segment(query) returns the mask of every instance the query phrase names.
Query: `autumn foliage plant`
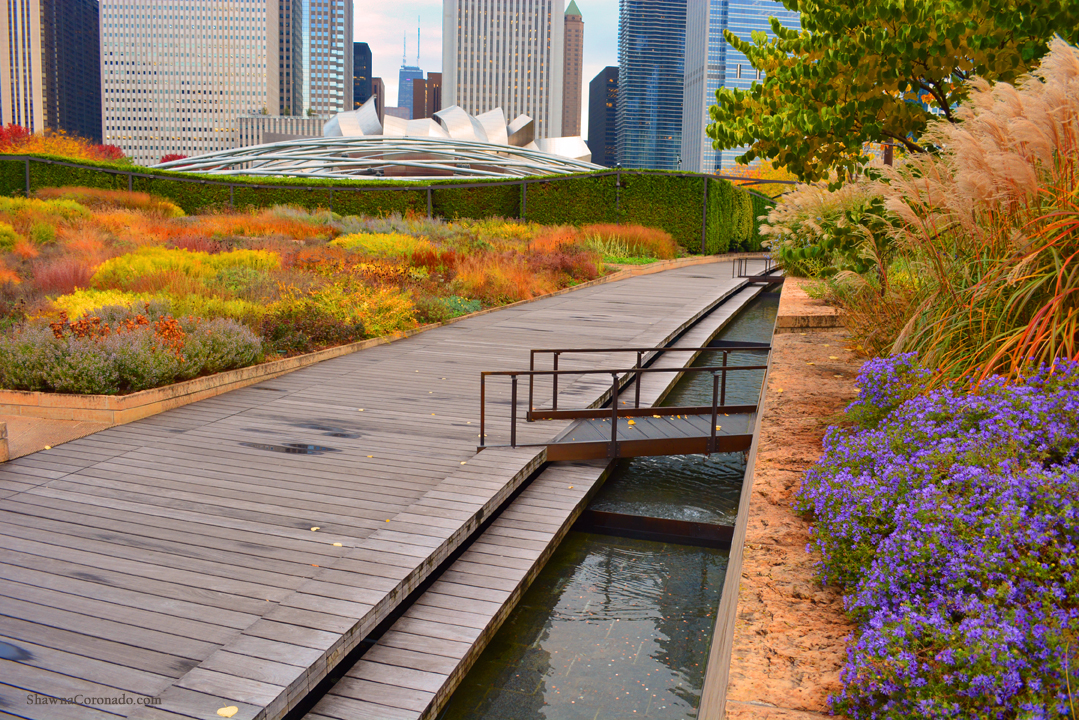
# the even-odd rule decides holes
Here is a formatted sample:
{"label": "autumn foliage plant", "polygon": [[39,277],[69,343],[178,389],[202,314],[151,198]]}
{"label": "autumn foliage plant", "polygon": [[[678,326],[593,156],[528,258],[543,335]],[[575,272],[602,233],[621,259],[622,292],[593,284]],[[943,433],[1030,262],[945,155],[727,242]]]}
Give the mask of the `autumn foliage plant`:
{"label": "autumn foliage plant", "polygon": [[128,392],[251,362],[263,356],[287,356],[407,330],[424,323],[443,322],[480,309],[528,299],[599,277],[615,259],[652,261],[677,255],[678,248],[667,232],[636,226],[551,227],[498,219],[445,222],[415,215],[368,218],[286,207],[187,216],[173,203],[144,193],[72,187],[43,189],[32,198],[0,198],[0,385],[9,388],[73,392]]}
{"label": "autumn foliage plant", "polygon": [[773,254],[790,273],[826,278],[831,299],[847,312],[847,323],[864,349],[872,353],[916,352],[927,366],[940,369],[939,378],[969,377],[977,382],[997,373],[1020,379],[1057,357],[1079,359],[1079,49],[1057,39],[1038,69],[1011,84],[972,81],[966,102],[955,110],[957,122],[932,122],[924,136],[942,149],[936,154],[914,154],[876,180],[864,178],[835,189],[819,185],[802,187],[780,199],[763,229],[770,239]]}
{"label": "autumn foliage plant", "polygon": [[43,134],[32,134],[26,128],[12,124],[0,127],[0,154],[39,154],[56,156],[77,160],[87,160],[101,162],[116,162],[125,159],[122,150],[116,146],[96,144],[84,139],[56,130],[48,131]]}

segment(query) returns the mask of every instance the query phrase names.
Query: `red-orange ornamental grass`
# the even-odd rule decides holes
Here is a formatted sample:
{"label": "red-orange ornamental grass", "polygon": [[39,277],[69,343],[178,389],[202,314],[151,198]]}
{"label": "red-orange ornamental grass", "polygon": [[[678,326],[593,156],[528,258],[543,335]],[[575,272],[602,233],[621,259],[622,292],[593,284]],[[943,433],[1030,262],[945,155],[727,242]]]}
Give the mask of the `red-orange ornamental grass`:
{"label": "red-orange ornamental grass", "polygon": [[94,266],[88,264],[82,259],[71,256],[64,256],[52,260],[35,262],[32,269],[33,285],[41,294],[53,296],[71,293],[80,288],[88,288],[94,271]]}

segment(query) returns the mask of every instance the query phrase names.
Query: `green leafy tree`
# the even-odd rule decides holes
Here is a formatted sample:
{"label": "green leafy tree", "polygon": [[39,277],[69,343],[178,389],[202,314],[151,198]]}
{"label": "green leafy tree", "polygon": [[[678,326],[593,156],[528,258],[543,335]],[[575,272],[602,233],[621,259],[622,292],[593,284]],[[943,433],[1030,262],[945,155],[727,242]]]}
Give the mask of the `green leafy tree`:
{"label": "green leafy tree", "polygon": [[1010,81],[1037,65],[1054,33],[1072,42],[1079,34],[1079,3],[1074,0],[827,0],[784,0],[785,7],[801,12],[802,30],[787,29],[772,18],[773,38],[756,31],[748,41],[725,31],[726,40],[744,54],[765,79],[748,90],[720,88],[707,132],[717,148],[750,147],[738,160],[742,163],[765,157],[809,182],[827,178],[834,169],[842,179],[867,162],[862,150],[865,142],[893,142],[914,153],[926,150],[918,140],[930,119],[939,116],[955,123],[954,108],[966,97],[969,80],[976,76],[991,81]]}

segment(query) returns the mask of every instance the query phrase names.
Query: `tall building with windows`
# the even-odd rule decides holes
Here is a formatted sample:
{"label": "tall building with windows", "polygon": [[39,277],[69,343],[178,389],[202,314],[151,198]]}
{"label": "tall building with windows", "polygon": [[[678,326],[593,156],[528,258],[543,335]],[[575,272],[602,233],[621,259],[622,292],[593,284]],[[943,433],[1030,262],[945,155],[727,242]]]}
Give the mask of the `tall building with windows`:
{"label": "tall building with windows", "polygon": [[590,81],[589,90],[589,118],[587,143],[592,154],[592,163],[612,167],[617,163],[617,114],[619,67],[607,67]]}
{"label": "tall building with windows", "polygon": [[101,82],[99,5],[97,0],[7,0],[0,40],[0,120],[4,124],[18,124],[37,134],[46,130],[59,130],[98,142],[102,140],[101,109]]}
{"label": "tall building with windows", "polygon": [[581,136],[581,115],[583,64],[583,46],[584,22],[575,0],[571,0],[564,15],[563,101],[562,126],[562,136]]}
{"label": "tall building with windows", "polygon": [[501,107],[509,120],[522,113],[532,117],[536,125],[536,137],[557,137],[562,135],[563,69],[565,0],[444,0],[443,8],[443,106],[457,105],[474,115]]}
{"label": "tall building with windows", "polygon": [[770,18],[775,17],[786,27],[796,29],[800,27],[799,14],[772,0],[688,0],[683,127],[683,169],[700,172],[717,172],[735,165],[735,158],[745,152],[744,148],[716,151],[704,131],[710,122],[709,108],[716,103],[715,93],[719,87],[749,89],[753,82],[761,80],[760,74],[750,65],[746,56],[727,43],[722,32],[728,29],[742,39],[749,40],[752,32],[762,31],[772,38]]}
{"label": "tall building with windows", "polygon": [[[354,108],[353,87],[353,0],[276,0],[290,9],[291,19],[292,111],[292,115],[330,115]],[[275,0],[260,0],[271,3]]]}
{"label": "tall building with windows", "polygon": [[677,170],[681,165],[683,98],[683,83],[686,33],[686,0],[619,0],[619,81],[617,111],[618,162],[624,167]]}
{"label": "tall building with windows", "polygon": [[102,113],[105,142],[116,144],[139,164],[152,164],[168,153],[191,155],[234,147],[238,118],[252,113],[269,113],[279,103],[278,42],[278,6],[274,0],[192,0],[164,5],[157,0],[101,0]]}
{"label": "tall building with windows", "polygon": [[358,108],[370,98],[372,94],[372,54],[368,43],[354,42],[353,47],[353,107]]}
{"label": "tall building with windows", "polygon": [[413,119],[413,80],[424,80],[424,72],[419,66],[410,66],[403,64],[399,72],[398,99],[398,107],[405,108],[408,112],[408,119]]}
{"label": "tall building with windows", "polygon": [[437,112],[442,109],[442,74],[430,72],[425,80],[417,79],[412,80],[413,88],[413,96],[412,119],[430,118]]}

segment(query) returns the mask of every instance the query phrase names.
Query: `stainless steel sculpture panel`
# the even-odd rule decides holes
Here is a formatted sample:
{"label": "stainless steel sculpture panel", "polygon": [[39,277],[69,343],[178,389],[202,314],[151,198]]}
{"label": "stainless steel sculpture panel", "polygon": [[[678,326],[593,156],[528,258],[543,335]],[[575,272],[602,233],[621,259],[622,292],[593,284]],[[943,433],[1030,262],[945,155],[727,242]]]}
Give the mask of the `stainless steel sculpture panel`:
{"label": "stainless steel sculpture panel", "polygon": [[474,117],[456,105],[436,112],[435,117],[408,121],[388,115],[379,123],[373,97],[359,109],[339,113],[324,125],[323,138],[303,138],[206,154],[161,164],[156,168],[220,175],[239,175],[330,178],[382,177],[423,181],[435,177],[518,177],[583,172],[602,168],[592,164],[589,149],[580,137],[534,139],[534,120],[522,114],[507,125],[504,113],[500,107]]}

